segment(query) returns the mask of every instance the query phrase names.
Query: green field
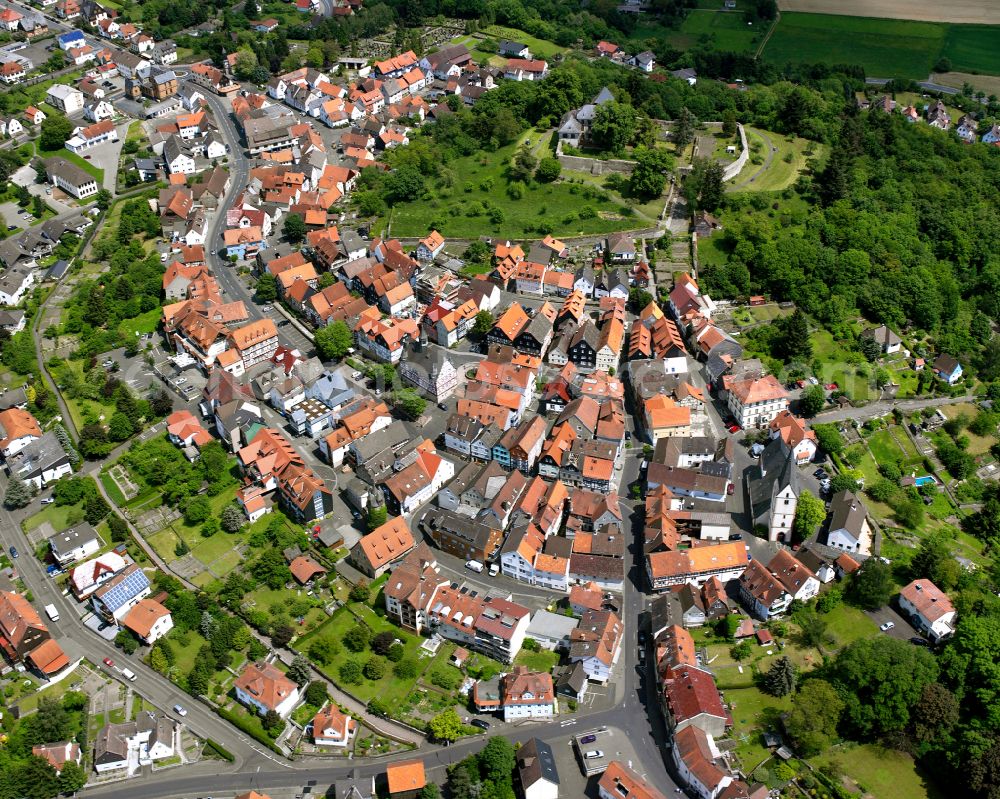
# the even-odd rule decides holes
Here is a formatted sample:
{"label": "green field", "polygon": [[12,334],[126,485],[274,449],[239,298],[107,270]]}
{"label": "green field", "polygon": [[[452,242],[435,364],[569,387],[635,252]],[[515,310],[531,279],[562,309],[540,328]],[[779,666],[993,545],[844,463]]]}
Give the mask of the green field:
{"label": "green field", "polygon": [[56,532],[60,532],[69,528],[83,520],[84,516],[82,504],[74,505],[62,505],[50,504],[42,510],[24,520],[22,526],[26,532],[30,532],[46,522],[50,523]]}
{"label": "green field", "polygon": [[923,776],[910,756],[895,750],[885,749],[875,745],[849,745],[830,750],[812,761],[817,766],[832,762],[836,763],[837,768],[864,788],[865,795],[878,799],[896,799],[901,796],[910,799],[935,799],[942,796],[927,777]]}
{"label": "green field", "polygon": [[1000,26],[955,25],[939,23],[833,15],[785,12],[764,50],[765,60],[778,65],[801,62],[862,65],[869,76],[926,79],[939,57],[948,57],[954,70],[988,74],[1000,74]]}
{"label": "green field", "polygon": [[552,42],[534,37],[518,29],[497,25],[493,25],[481,30],[481,34],[494,39],[506,39],[526,44],[535,58],[550,59],[557,55],[565,54],[569,48],[559,46]]}
{"label": "green field", "polygon": [[1000,26],[952,25],[948,26],[943,55],[951,60],[953,69],[957,71],[976,72],[1000,75]]}
{"label": "green field", "polygon": [[[727,191],[777,191],[790,187],[805,169],[808,158],[822,156],[825,146],[799,137],[788,137],[747,127],[746,132],[752,155],[743,168],[727,185]],[[766,160],[771,146],[776,149],[769,164]],[[754,163],[755,158],[763,160],[758,164]]]}
{"label": "green field", "polygon": [[669,33],[666,38],[670,45],[678,49],[688,49],[701,44],[711,44],[713,49],[732,52],[750,52],[755,49],[759,38],[767,29],[766,24],[759,27],[748,25],[747,15],[737,11],[707,10],[695,10],[690,12],[682,24],[679,31]]}
{"label": "green field", "polygon": [[[644,220],[628,215],[624,207],[613,201],[603,200],[594,188],[561,180],[550,184],[535,183],[525,187],[521,198],[513,199],[507,193],[506,171],[518,145],[513,144],[491,153],[483,152],[451,161],[446,166],[451,179],[430,187],[430,198],[398,204],[393,207],[388,218],[392,235],[404,237],[424,236],[433,228],[446,237],[474,239],[484,235],[534,235],[539,238],[538,226],[557,236],[600,234],[644,226]],[[491,215],[491,209],[497,209],[500,215]]]}
{"label": "green field", "polygon": [[776,65],[805,62],[818,62],[830,64],[854,64],[862,66],[868,75],[926,79],[944,46],[948,26],[934,23],[788,12],[783,14],[764,50],[763,57]]}

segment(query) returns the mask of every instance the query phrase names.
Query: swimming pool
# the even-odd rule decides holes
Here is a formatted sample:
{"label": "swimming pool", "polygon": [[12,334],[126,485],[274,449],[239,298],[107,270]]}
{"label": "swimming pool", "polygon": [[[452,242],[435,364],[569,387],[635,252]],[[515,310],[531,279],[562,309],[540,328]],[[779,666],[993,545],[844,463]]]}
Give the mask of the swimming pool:
{"label": "swimming pool", "polygon": [[932,484],[936,483],[936,479],[932,476],[926,475],[914,479],[914,485],[918,487],[928,484]]}

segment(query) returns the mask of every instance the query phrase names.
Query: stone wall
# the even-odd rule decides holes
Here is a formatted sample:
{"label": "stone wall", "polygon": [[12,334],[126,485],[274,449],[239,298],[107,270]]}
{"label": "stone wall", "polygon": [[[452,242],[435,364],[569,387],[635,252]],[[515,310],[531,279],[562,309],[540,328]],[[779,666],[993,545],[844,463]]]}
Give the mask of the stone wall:
{"label": "stone wall", "polygon": [[738,158],[724,169],[724,181],[728,181],[734,178],[742,169],[746,163],[749,157],[749,150],[745,131],[743,125],[738,123],[737,128],[741,145],[741,152]]}

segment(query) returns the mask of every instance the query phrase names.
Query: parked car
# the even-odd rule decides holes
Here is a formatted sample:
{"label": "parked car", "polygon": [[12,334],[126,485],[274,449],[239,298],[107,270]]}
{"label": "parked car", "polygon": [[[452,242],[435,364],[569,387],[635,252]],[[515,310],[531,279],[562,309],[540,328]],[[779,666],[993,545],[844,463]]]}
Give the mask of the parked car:
{"label": "parked car", "polygon": [[46,505],[54,503],[55,500],[52,498],[50,498],[46,497],[48,498],[43,498],[39,501],[41,505]]}
{"label": "parked car", "polygon": [[111,659],[107,657],[103,659],[103,662],[107,667],[112,668],[114,667],[114,661]]}
{"label": "parked car", "polygon": [[733,495],[735,490],[735,486],[734,484],[730,482],[727,487],[727,494],[729,495]]}
{"label": "parked car", "polygon": [[605,755],[602,750],[590,750],[585,753],[584,756],[585,759],[594,759],[601,758]]}
{"label": "parked car", "polygon": [[589,734],[582,737],[579,742],[581,744],[587,744],[592,743],[597,740],[597,736],[593,734]]}
{"label": "parked car", "polygon": [[739,432],[741,428],[739,424],[733,423],[727,428],[729,433],[735,433]]}
{"label": "parked car", "polygon": [[895,627],[894,622],[888,621],[880,625],[879,629],[884,632],[887,632]]}
{"label": "parked car", "polygon": [[824,388],[827,390],[834,391],[838,390],[839,386],[836,382],[832,382],[825,385]]}
{"label": "parked car", "polygon": [[826,471],[822,468],[818,468],[813,472],[813,476],[819,479],[826,477]]}
{"label": "parked car", "polygon": [[920,637],[911,637],[909,640],[911,644],[924,647],[929,646],[929,642],[925,639]]}
{"label": "parked car", "polygon": [[478,718],[476,719],[472,719],[470,722],[471,725],[481,729],[486,730],[490,728],[490,724],[486,721]]}

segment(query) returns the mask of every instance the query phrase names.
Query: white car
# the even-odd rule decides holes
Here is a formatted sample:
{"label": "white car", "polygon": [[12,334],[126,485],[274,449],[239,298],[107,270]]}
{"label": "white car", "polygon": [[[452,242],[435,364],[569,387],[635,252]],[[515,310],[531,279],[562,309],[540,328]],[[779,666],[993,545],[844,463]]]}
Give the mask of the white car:
{"label": "white car", "polygon": [[879,629],[884,632],[887,632],[895,627],[894,622],[888,621],[880,625]]}

